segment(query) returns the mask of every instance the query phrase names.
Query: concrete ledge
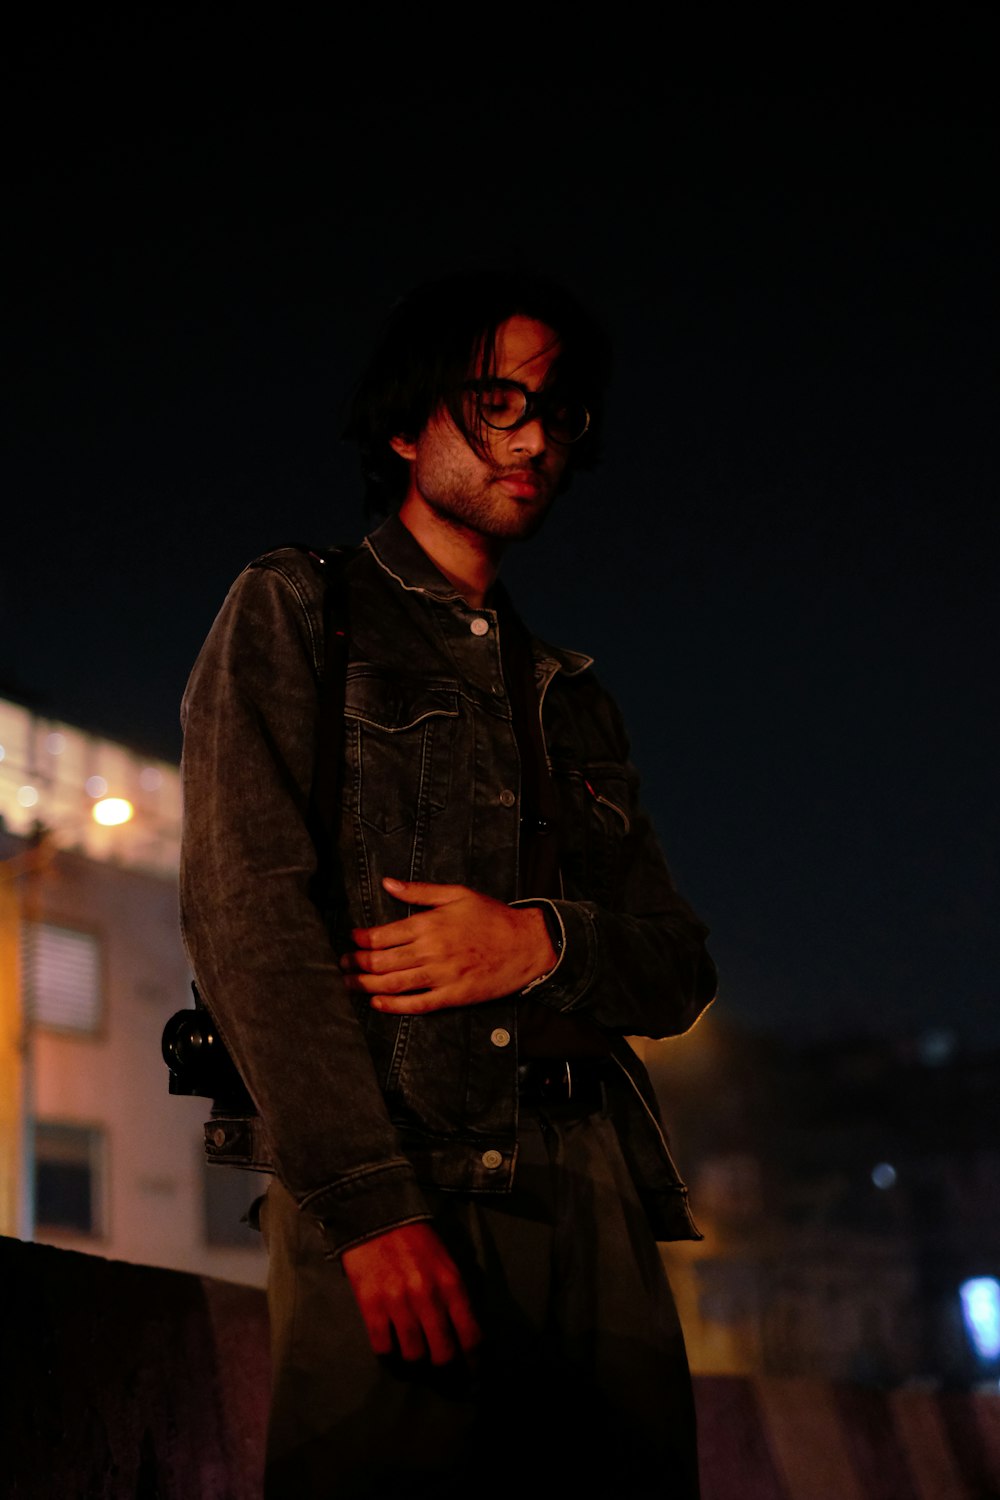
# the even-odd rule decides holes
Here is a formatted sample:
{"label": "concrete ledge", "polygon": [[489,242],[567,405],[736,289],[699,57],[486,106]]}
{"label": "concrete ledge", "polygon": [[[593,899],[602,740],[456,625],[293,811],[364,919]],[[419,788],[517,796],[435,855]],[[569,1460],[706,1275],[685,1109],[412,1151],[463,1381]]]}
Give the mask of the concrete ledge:
{"label": "concrete ledge", "polygon": [[1000,1500],[1000,1396],[910,1390],[886,1391],[819,1380],[731,1376],[696,1376],[703,1500]]}
{"label": "concrete ledge", "polygon": [[[0,1275],[4,1291],[0,1400],[5,1421],[4,1494],[12,1500],[259,1500],[269,1375],[266,1304],[262,1291],[0,1238]],[[701,1375],[695,1381],[700,1430],[703,1500],[1000,1500],[1000,1397],[915,1391],[887,1392],[814,1380]]]}
{"label": "concrete ledge", "polygon": [[269,1379],[266,1302],[261,1291],[175,1272],[143,1267],[0,1238],[0,1282],[5,1290],[2,1344],[2,1409],[5,1423],[4,1494],[12,1500],[248,1500],[259,1500]]}

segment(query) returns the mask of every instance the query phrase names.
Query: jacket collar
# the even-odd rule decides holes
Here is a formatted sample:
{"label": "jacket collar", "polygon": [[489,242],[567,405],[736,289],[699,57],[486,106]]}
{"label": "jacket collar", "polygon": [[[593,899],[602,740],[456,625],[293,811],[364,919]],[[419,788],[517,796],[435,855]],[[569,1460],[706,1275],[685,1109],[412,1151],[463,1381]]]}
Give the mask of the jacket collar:
{"label": "jacket collar", "polygon": [[[403,589],[428,595],[442,602],[457,603],[464,608],[468,606],[454,584],[441,573],[397,515],[393,514],[364,539],[364,545],[370,550],[379,566],[393,578]],[[531,643],[537,671],[547,680],[557,669],[569,676],[576,676],[593,664],[593,658],[581,653],[548,644],[532,636]]]}
{"label": "jacket collar", "polygon": [[532,637],[532,648],[536,663],[536,668],[540,668],[543,676],[548,671],[560,670],[567,676],[576,676],[592,666],[594,659],[588,655],[545,642],[536,637]]}
{"label": "jacket collar", "polygon": [[364,545],[369,548],[379,565],[404,589],[430,595],[442,601],[460,600],[461,596],[455,586],[438,569],[397,515],[393,514],[364,540]]}

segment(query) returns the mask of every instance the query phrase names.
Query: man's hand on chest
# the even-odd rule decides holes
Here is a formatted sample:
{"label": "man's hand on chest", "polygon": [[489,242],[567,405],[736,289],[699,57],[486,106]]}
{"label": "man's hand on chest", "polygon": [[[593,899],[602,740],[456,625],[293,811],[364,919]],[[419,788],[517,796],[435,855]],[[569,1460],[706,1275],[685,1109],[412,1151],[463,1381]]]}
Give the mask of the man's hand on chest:
{"label": "man's hand on chest", "polygon": [[556,965],[557,958],[541,910],[535,907],[512,907],[464,886],[400,881],[387,878],[383,886],[398,900],[426,909],[398,921],[351,932],[356,948],[340,959],[348,990],[369,995],[373,1009],[397,1014],[414,1014],[489,1001],[517,993]]}

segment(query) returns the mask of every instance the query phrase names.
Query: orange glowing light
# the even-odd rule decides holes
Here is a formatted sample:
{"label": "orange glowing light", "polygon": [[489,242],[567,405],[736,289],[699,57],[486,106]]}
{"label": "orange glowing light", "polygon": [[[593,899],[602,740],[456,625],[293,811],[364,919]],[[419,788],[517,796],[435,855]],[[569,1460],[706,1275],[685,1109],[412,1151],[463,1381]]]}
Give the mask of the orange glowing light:
{"label": "orange glowing light", "polygon": [[103,826],[116,826],[126,823],[133,817],[134,811],[133,805],[127,799],[114,797],[105,797],[96,802],[92,810],[92,816],[97,823]]}

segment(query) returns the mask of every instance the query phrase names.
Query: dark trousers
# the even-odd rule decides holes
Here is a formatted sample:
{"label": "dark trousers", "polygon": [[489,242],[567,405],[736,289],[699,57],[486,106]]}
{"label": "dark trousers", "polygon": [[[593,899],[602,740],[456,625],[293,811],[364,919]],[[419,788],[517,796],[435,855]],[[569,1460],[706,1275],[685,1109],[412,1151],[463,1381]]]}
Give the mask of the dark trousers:
{"label": "dark trousers", "polygon": [[682,1336],[666,1275],[609,1121],[600,1114],[578,1118],[531,1110],[521,1117],[515,1190],[509,1196],[430,1194],[436,1226],[465,1277],[486,1338],[477,1372],[405,1367],[376,1359],[340,1264],[325,1258],[318,1228],[277,1182],[270,1188],[261,1218],[270,1254],[269,1288],[274,1374],[266,1488],[267,1500],[325,1500],[329,1497],[501,1497],[544,1488],[573,1500],[603,1495],[695,1500],[698,1494],[693,1400]]}

